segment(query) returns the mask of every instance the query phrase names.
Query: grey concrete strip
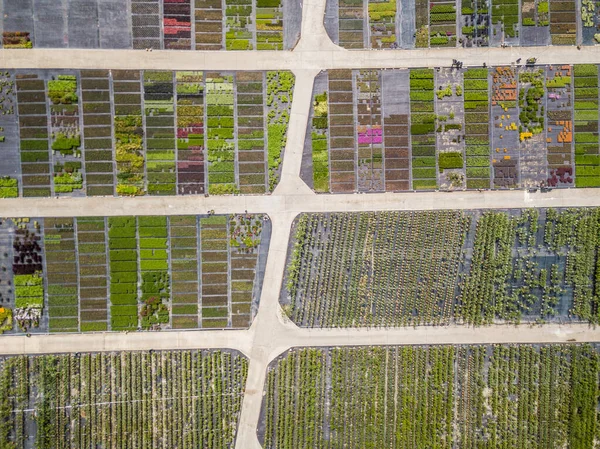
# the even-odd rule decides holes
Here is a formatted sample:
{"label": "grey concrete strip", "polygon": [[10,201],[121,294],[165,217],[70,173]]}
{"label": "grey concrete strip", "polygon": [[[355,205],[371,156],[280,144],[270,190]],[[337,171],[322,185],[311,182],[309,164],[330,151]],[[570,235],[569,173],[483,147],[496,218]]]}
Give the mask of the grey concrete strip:
{"label": "grey concrete strip", "polygon": [[228,52],[157,50],[150,52],[135,50],[61,49],[33,49],[29,50],[7,49],[0,50],[0,66],[5,69],[22,68],[35,69],[58,68],[87,69],[144,69],[167,70],[319,70],[339,68],[398,68],[451,66],[453,58],[461,60],[465,66],[498,65],[509,65],[519,58],[537,57],[540,64],[556,64],[600,63],[600,47],[586,46],[578,50],[567,46],[492,48],[446,48],[403,50],[345,50],[332,45],[329,39],[317,41],[307,40],[303,37],[294,51],[268,51]]}
{"label": "grey concrete strip", "polygon": [[128,350],[173,350],[215,348],[227,348],[239,350],[248,356],[250,355],[250,341],[247,337],[248,331],[232,330],[228,331],[174,331],[166,333],[162,332],[116,332],[73,334],[59,334],[23,336],[2,336],[3,345],[0,350],[0,354],[5,355],[28,354],[42,354],[76,352],[104,352]]}
{"label": "grey concrete strip", "polygon": [[[296,215],[301,212],[328,212],[400,210],[427,210],[548,207],[587,207],[600,206],[600,197],[598,189],[557,189],[547,193],[531,193],[521,190],[495,191],[419,192],[364,194],[319,195],[290,189],[297,183],[293,180],[279,186],[275,194],[260,196],[189,196],[125,198],[121,197],[53,198],[26,198],[4,199],[0,200],[0,215],[13,217],[28,216],[43,217],[72,216],[162,215],[195,214],[213,210],[218,214],[240,212],[265,213],[272,215]],[[279,194],[280,189],[287,193]]]}

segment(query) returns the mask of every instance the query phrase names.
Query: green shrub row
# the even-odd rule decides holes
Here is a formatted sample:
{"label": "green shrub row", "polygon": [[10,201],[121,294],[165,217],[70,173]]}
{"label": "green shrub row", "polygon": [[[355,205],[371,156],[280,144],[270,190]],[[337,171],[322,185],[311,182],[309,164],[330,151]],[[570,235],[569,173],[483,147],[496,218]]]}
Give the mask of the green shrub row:
{"label": "green shrub row", "polygon": [[459,152],[445,152],[439,154],[438,159],[439,168],[440,172],[445,169],[458,169],[463,168],[463,155]]}

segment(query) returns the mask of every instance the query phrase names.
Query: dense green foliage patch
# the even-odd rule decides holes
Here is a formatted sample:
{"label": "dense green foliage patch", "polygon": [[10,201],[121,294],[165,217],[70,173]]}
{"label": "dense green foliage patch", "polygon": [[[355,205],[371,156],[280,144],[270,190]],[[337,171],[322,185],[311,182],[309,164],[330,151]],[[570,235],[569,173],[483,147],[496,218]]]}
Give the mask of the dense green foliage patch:
{"label": "dense green foliage patch", "polygon": [[538,447],[548,449],[595,447],[599,425],[597,403],[600,368],[597,345],[576,345],[412,346],[313,348],[293,349],[272,363],[266,381],[266,394],[263,404],[264,417],[258,432],[264,448],[271,449],[368,447],[377,448],[499,448]]}

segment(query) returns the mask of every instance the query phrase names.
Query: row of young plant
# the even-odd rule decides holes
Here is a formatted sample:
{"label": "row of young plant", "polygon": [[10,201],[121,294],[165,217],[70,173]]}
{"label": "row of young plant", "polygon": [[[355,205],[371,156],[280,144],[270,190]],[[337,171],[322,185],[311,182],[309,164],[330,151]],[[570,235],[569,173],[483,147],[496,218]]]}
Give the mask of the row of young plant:
{"label": "row of young plant", "polygon": [[[164,2],[160,3],[147,0],[131,0],[131,33],[132,47],[135,49],[160,49],[162,45],[163,29],[161,17],[161,9],[164,9]],[[129,20],[129,12],[127,11],[125,20]],[[167,44],[171,38],[167,33]],[[168,31],[168,28],[164,31]]]}
{"label": "row of young plant", "polygon": [[156,195],[175,195],[177,191],[176,151],[175,136],[175,113],[174,90],[175,80],[172,72],[145,71],[143,83],[144,93],[144,114],[146,137],[146,161],[147,189],[149,194]]}
{"label": "row of young plant", "polygon": [[269,233],[261,245],[264,224],[262,215],[244,214],[240,215],[201,217],[194,216],[174,217],[142,216],[138,217],[46,218],[42,220],[6,219],[0,226],[3,255],[0,276],[0,327],[3,331],[24,332],[60,332],[184,328],[207,328],[248,327],[255,313],[262,281],[257,274],[258,263],[264,264]]}
{"label": "row of young plant", "polygon": [[[546,98],[547,131],[548,171],[548,185],[552,187],[563,184],[573,184],[574,163],[572,150],[573,145],[573,114],[572,71],[572,66],[562,65],[547,68],[546,84],[547,92]],[[585,185],[586,174],[580,170],[579,186]],[[575,156],[577,153],[577,145],[575,144]]]}
{"label": "row of young plant", "polygon": [[192,13],[191,0],[163,0],[163,40],[165,49],[174,49],[183,50],[192,48],[192,32],[191,15]]}
{"label": "row of young plant", "polygon": [[[22,196],[145,195],[167,195],[201,193],[234,193],[245,190],[246,177],[238,178],[238,151],[248,149],[237,142],[253,117],[266,123],[264,140],[250,143],[264,165],[263,172],[270,180],[252,186],[252,193],[265,193],[273,190],[279,179],[279,169],[286,140],[294,79],[290,72],[250,72],[256,79],[255,93],[247,105],[243,104],[245,96],[239,96],[239,107],[234,107],[238,76],[242,85],[249,74],[242,72],[216,73],[124,70],[120,71],[87,70],[49,73],[12,71],[4,75],[5,95],[1,128],[10,131],[0,139],[0,145],[5,147],[9,160],[6,169],[0,170],[0,196],[14,196],[20,189]],[[208,120],[208,134],[204,134],[205,113]],[[9,106],[16,97],[17,108]],[[205,177],[205,160],[209,176]],[[204,95],[206,81],[209,93]],[[11,86],[16,80],[16,93]]]}
{"label": "row of young plant", "polygon": [[74,218],[47,218],[43,220],[44,227],[45,271],[47,291],[49,320],[48,327],[49,331],[68,331],[77,332],[79,328],[79,298],[77,260],[74,256],[76,247],[74,223]]}
{"label": "row of young plant", "polygon": [[434,100],[437,113],[436,126],[436,146],[438,150],[437,161],[439,176],[437,173],[439,187],[446,189],[465,186],[465,140],[462,134],[469,132],[472,125],[466,125],[465,103],[463,96],[464,73],[448,68],[441,68],[435,74],[435,83],[440,87],[436,92]]}
{"label": "row of young plant", "polygon": [[[84,170],[80,171],[85,174],[85,194],[89,196],[114,195],[116,182],[114,161],[115,159],[113,135],[113,109],[112,91],[114,86],[111,73],[107,70],[82,70],[80,73],[83,128],[83,144],[85,149],[82,153],[84,161]],[[116,124],[118,119],[114,119]]]}
{"label": "row of young plant", "polygon": [[[316,76],[313,92],[313,106],[309,118],[303,163],[302,178],[318,192],[363,192],[409,190],[411,186],[409,110],[411,106],[409,87],[410,79],[408,70],[344,70],[322,72]],[[418,174],[431,176],[431,166]],[[433,104],[417,106],[413,104],[413,108],[432,108]]]}
{"label": "row of young plant", "polygon": [[[364,48],[365,30],[365,6],[363,1],[357,0],[341,0],[337,3],[338,9],[338,28],[337,32],[338,36],[337,42],[333,37],[334,42],[344,48],[351,49],[359,49]],[[328,30],[329,34],[332,32]]]}
{"label": "row of young plant", "polygon": [[376,70],[362,70],[355,74],[357,98],[356,129],[356,134],[358,154],[357,163],[357,191],[383,191],[385,178],[383,157],[382,112],[382,94],[380,78],[380,72]]}
{"label": "row of young plant", "polygon": [[203,72],[191,71],[178,71],[176,75],[176,88],[177,100],[176,104],[177,170],[177,194],[192,194],[205,193],[205,170],[206,160],[205,149],[204,92],[205,88]]}
{"label": "row of young plant", "polygon": [[490,187],[490,169],[489,152],[490,140],[489,131],[483,129],[490,121],[490,105],[488,89],[488,71],[484,69],[468,69],[464,73],[465,146],[466,172],[466,187],[470,189],[485,189]]}
{"label": "row of young plant", "polygon": [[574,70],[574,108],[575,158],[576,185],[580,185],[584,187],[595,187],[600,186],[600,156],[598,146],[598,67],[594,65],[575,65]]}
{"label": "row of young plant", "polygon": [[600,255],[598,237],[600,229],[600,209],[556,209],[509,211],[337,213],[325,214],[302,214],[295,223],[281,303],[288,314],[298,325],[312,327],[400,326],[426,324],[447,324],[453,322],[479,325],[501,322],[577,320],[599,323]]}
{"label": "row of young plant", "polygon": [[347,447],[448,448],[496,448],[500,447],[593,448],[600,431],[598,422],[597,395],[599,386],[600,358],[597,345],[588,344],[548,345],[438,346],[303,348],[292,349],[271,363],[266,380],[261,422],[258,430],[259,438],[265,448],[343,448]]}
{"label": "row of young plant", "polygon": [[[462,43],[464,47],[482,47],[490,45],[490,34],[494,34],[491,24],[491,17],[490,4],[489,0],[466,0],[461,2],[461,7],[459,23],[461,27]],[[496,5],[503,1],[497,0]]]}
{"label": "row of young plant", "polygon": [[264,192],[267,181],[264,150],[265,144],[265,120],[263,112],[264,94],[263,74],[258,72],[237,73],[237,90],[238,140],[239,178],[240,192],[245,194],[260,193]]}
{"label": "row of young plant", "polygon": [[434,92],[435,86],[433,69],[411,69],[410,74],[410,111],[411,129],[410,127],[412,158],[412,188],[416,190],[425,189],[435,189],[437,185],[436,154],[436,119],[434,101]]}
{"label": "row of young plant", "polygon": [[42,313],[44,306],[44,284],[43,280],[44,264],[44,245],[40,223],[36,220],[32,221],[27,218],[2,221],[2,231],[11,235],[9,239],[10,244],[4,246],[5,253],[2,255],[7,263],[2,265],[2,278],[5,290],[2,298],[3,308],[1,328],[4,332],[12,329],[14,322],[23,330],[39,326],[42,321]]}
{"label": "row of young plant", "polygon": [[153,448],[164,445],[183,448],[232,448],[235,444],[237,428],[248,369],[248,360],[238,352],[230,350],[199,351],[122,352],[0,357],[0,438],[4,446],[19,449],[28,447],[65,449],[75,447]]}
{"label": "row of young plant", "polygon": [[[52,178],[50,174],[51,166],[47,104],[45,81],[36,75],[28,76],[16,76],[17,100],[17,109],[18,113],[14,115],[14,120],[18,122],[20,140],[12,151],[20,147],[21,175],[22,185],[21,190],[23,197],[34,196],[51,196]],[[5,140],[2,145],[8,147],[12,142]],[[7,151],[11,151],[10,146]]]}

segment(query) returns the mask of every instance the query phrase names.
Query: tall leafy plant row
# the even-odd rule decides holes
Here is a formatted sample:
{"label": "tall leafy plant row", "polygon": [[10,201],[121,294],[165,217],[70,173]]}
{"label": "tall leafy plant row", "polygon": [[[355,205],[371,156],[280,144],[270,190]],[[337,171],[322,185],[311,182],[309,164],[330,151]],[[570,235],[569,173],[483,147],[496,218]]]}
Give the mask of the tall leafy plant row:
{"label": "tall leafy plant row", "polygon": [[142,116],[142,103],[140,77],[140,71],[113,71],[113,90],[116,92],[114,96],[114,123],[115,155],[117,178],[117,184],[116,191],[118,195],[145,195],[146,182],[145,177],[145,159],[144,130]]}
{"label": "tall leafy plant row", "polygon": [[282,157],[287,140],[287,131],[290,118],[291,107],[293,96],[293,91],[295,80],[293,73],[286,71],[279,71],[275,72],[267,72],[267,96],[266,100],[267,108],[267,130],[268,150],[269,172],[269,190],[272,191],[279,181],[280,175],[280,166],[282,162]]}
{"label": "tall leafy plant row", "polygon": [[436,163],[436,150],[434,94],[434,73],[432,69],[410,69],[410,128],[412,147],[412,186],[414,190],[433,189],[437,188]]}
{"label": "tall leafy plant row", "polygon": [[176,189],[174,111],[174,86],[173,73],[169,71],[162,72],[158,71],[144,71],[144,109],[146,133],[146,156],[147,160],[146,167],[148,182],[148,193],[155,195],[176,195]]}
{"label": "tall leafy plant row", "polygon": [[259,438],[265,448],[331,448],[358,447],[445,448],[496,447],[593,448],[597,437],[599,413],[597,407],[600,367],[598,345],[566,345],[422,346],[382,347],[309,348],[293,349],[270,364],[263,402],[263,420],[258,430]]}
{"label": "tall leafy plant row", "polygon": [[504,316],[514,305],[509,305],[512,298],[506,288],[512,261],[512,250],[516,237],[515,222],[508,215],[501,213],[490,213],[485,215],[477,222],[477,232],[474,244],[474,254],[470,272],[466,279],[462,299],[461,315],[469,322],[480,325],[484,322],[492,322],[496,315]]}
{"label": "tall leafy plant row", "polygon": [[470,124],[465,130],[465,148],[467,173],[467,189],[486,189],[490,187],[490,140],[487,128],[490,117],[489,107],[488,70],[483,68],[481,69],[467,69],[464,74],[464,101],[465,123]]}
{"label": "tall leafy plant row", "polygon": [[329,144],[328,146],[329,137],[328,110],[327,91],[314,95],[313,104],[311,126],[312,161],[313,171],[313,186],[315,191],[325,193],[329,192]]}
{"label": "tall leafy plant row", "polygon": [[142,329],[160,329],[162,325],[170,323],[170,275],[167,217],[149,216],[142,216],[137,218],[137,225],[141,283],[141,303],[139,311]]}
{"label": "tall leafy plant row", "polygon": [[[549,208],[545,213],[543,249],[553,255],[554,262],[547,268],[541,268],[542,257],[538,258],[532,250],[538,245],[538,229],[542,224],[536,211],[526,211],[519,217],[511,217],[506,214],[494,212],[486,213],[478,222],[474,245],[474,254],[470,272],[466,278],[461,302],[462,306],[460,314],[465,321],[474,324],[490,323],[499,318],[517,323],[525,315],[539,315],[542,320],[552,317],[557,314],[557,309],[568,288],[573,293],[567,296],[570,306],[568,314],[572,318],[596,323],[600,321],[598,309],[599,298],[595,289],[599,282],[598,261],[598,249],[599,209],[571,209],[558,212]],[[559,269],[564,264],[564,270]]]}
{"label": "tall leafy plant row", "polygon": [[81,171],[82,165],[80,160],[81,154],[81,140],[79,118],[79,102],[77,77],[73,75],[59,75],[57,79],[49,80],[47,86],[50,115],[50,129],[52,142],[54,174],[53,178],[54,186],[54,193],[58,194],[69,193],[83,188],[83,179]]}
{"label": "tall leafy plant row", "polygon": [[21,448],[31,444],[40,449],[105,447],[152,448],[160,446],[187,448],[229,448],[234,446],[248,368],[248,360],[238,352],[229,350],[194,351],[89,353],[57,355],[7,357],[0,359],[0,438],[5,448]]}
{"label": "tall leafy plant row", "polygon": [[135,330],[138,326],[138,261],[137,240],[136,221],[135,217],[110,217],[108,221],[110,288],[110,298],[111,330]]}
{"label": "tall leafy plant row", "polygon": [[437,324],[446,322],[452,317],[461,251],[469,222],[469,218],[459,212],[416,212],[410,213],[385,212],[375,213],[305,214],[297,222],[293,246],[286,279],[289,298],[285,302],[291,316],[297,323],[307,326],[397,326],[411,324]]}
{"label": "tall leafy plant row", "polygon": [[600,267],[600,209],[556,209],[511,211],[335,213],[329,214],[302,214],[295,223],[293,244],[288,261],[282,304],[289,315],[299,325],[313,327],[399,326],[458,322],[479,325],[503,322],[518,323],[522,320],[541,323],[559,318],[594,323],[600,322],[599,303]]}
{"label": "tall leafy plant row", "polygon": [[233,75],[228,74],[210,73],[206,75],[206,83],[207,133],[207,149],[209,194],[229,194],[238,192],[235,169],[236,159],[235,119],[234,104]]}
{"label": "tall leafy plant row", "polygon": [[204,81],[203,72],[181,72],[176,72],[176,83],[177,105],[176,111],[177,119],[176,127],[177,143],[177,194],[183,194],[205,193],[205,143],[204,136],[205,132],[204,113]]}

